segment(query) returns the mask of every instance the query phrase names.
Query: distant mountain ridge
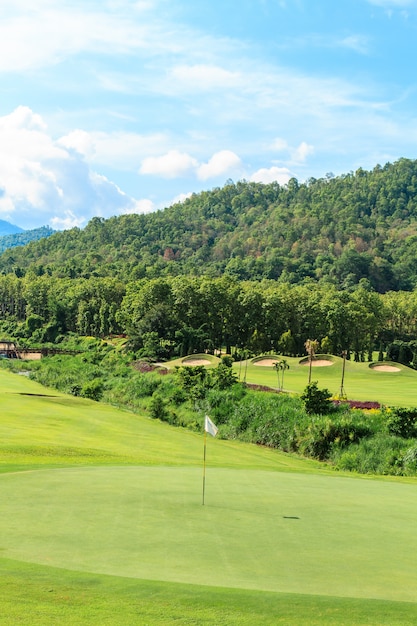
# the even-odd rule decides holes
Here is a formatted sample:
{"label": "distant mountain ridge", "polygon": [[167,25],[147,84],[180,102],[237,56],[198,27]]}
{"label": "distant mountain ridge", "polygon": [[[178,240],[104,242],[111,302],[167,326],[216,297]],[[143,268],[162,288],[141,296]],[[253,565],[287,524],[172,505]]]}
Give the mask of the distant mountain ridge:
{"label": "distant mountain ridge", "polygon": [[[11,248],[19,246],[24,246],[33,241],[37,241],[44,238],[51,236],[55,231],[47,225],[36,229],[26,231],[5,221],[0,221],[0,254]],[[8,233],[4,233],[9,227],[16,230],[10,230]]]}
{"label": "distant mountain ridge", "polygon": [[11,223],[4,220],[0,220],[0,237],[11,235],[24,232],[24,229],[21,228]]}

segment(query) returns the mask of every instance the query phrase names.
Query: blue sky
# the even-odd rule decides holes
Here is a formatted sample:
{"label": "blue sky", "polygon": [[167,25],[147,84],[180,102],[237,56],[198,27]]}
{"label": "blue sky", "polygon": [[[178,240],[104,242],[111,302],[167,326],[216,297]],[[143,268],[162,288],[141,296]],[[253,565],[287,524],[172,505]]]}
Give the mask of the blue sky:
{"label": "blue sky", "polygon": [[0,11],[0,218],[26,229],[48,224],[57,229],[83,226],[95,215],[106,217],[129,212],[147,212],[160,209],[195,192],[223,185],[228,179],[286,183],[293,176],[301,181],[373,167],[402,157],[417,158],[417,0],[209,0],[1,0]]}

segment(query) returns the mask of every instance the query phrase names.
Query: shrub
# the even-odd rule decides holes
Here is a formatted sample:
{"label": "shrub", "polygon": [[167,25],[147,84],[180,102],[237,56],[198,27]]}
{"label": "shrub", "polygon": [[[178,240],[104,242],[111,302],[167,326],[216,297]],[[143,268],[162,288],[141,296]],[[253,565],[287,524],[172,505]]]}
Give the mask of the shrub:
{"label": "shrub", "polygon": [[415,475],[417,472],[417,445],[413,445],[413,446],[407,449],[404,454],[402,459],[403,473],[406,475]]}
{"label": "shrub", "polygon": [[318,389],[317,382],[311,382],[306,387],[301,397],[303,403],[306,411],[310,414],[327,414],[332,410],[333,406],[330,400],[331,395],[328,389]]}
{"label": "shrub", "polygon": [[158,419],[163,421],[167,421],[168,417],[168,411],[167,413],[166,405],[162,397],[155,393],[152,397],[150,405],[150,414],[153,419]]}
{"label": "shrub", "polygon": [[98,401],[102,398],[104,387],[103,382],[99,379],[95,379],[88,382],[83,385],[79,393],[80,396],[97,401]]}
{"label": "shrub", "polygon": [[340,455],[336,454],[333,459],[337,468],[342,470],[355,471],[361,473],[368,474],[400,475],[404,473],[403,466],[403,461],[407,448],[407,443],[401,438],[392,436],[385,433],[378,433],[374,437],[362,439],[358,444],[351,445],[347,450],[342,452]]}
{"label": "shrub", "polygon": [[396,407],[391,409],[388,415],[386,423],[389,433],[400,437],[407,438],[417,437],[417,409],[411,409]]}
{"label": "shrub", "polygon": [[358,443],[362,438],[369,437],[372,433],[372,429],[365,419],[359,419],[353,420],[349,414],[333,419],[329,417],[319,416],[312,418],[300,443],[300,451],[305,455],[321,460],[325,460],[329,458],[334,447],[345,448],[353,443]]}

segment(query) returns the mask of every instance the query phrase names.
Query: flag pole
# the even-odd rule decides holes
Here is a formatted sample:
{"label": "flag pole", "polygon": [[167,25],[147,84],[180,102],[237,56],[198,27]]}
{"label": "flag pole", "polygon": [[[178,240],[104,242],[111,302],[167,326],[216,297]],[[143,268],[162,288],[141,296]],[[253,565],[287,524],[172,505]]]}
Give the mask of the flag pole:
{"label": "flag pole", "polygon": [[204,449],[203,472],[203,486],[202,503],[204,506],[205,500],[205,484],[206,462],[206,451],[207,431],[211,436],[215,437],[218,431],[217,427],[211,420],[207,414],[204,421]]}
{"label": "flag pole", "polygon": [[207,436],[207,432],[205,429],[204,436],[204,445],[203,466],[203,478],[202,499],[202,505],[206,504],[205,503],[205,483],[206,463],[206,446]]}

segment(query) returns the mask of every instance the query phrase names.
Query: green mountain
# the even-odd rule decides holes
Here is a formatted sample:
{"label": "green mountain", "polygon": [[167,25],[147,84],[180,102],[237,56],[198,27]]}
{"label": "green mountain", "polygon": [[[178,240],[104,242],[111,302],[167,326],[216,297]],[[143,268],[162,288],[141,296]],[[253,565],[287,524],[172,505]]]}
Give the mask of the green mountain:
{"label": "green mountain", "polygon": [[44,226],[36,229],[25,231],[21,229],[17,232],[6,234],[0,237],[0,253],[17,246],[24,246],[33,241],[34,241],[51,236],[55,231],[48,226]]}
{"label": "green mountain", "polygon": [[224,187],[196,194],[183,202],[154,213],[145,215],[125,215],[108,219],[93,218],[85,228],[59,232],[23,248],[15,248],[12,257],[8,251],[0,257],[0,270],[4,273],[19,271],[22,276],[30,266],[34,271],[64,277],[114,276],[126,281],[140,278],[187,274],[217,276],[225,274],[244,280],[272,279],[295,284],[311,280],[330,282],[343,288],[349,288],[365,278],[376,291],[413,289],[417,284],[417,160],[401,159],[369,171],[361,169],[342,176],[311,179],[302,184],[292,178],[285,187],[275,183],[266,185],[250,182],[226,183]]}

